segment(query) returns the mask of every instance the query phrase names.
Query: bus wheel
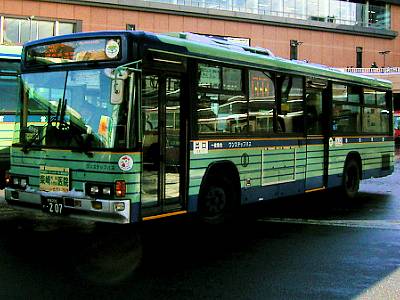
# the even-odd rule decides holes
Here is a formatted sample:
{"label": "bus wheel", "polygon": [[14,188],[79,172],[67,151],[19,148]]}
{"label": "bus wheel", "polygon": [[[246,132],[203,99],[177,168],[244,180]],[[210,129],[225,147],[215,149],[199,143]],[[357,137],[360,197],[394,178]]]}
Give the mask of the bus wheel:
{"label": "bus wheel", "polygon": [[358,192],[359,188],[360,180],[360,170],[359,165],[356,160],[352,159],[350,159],[350,160],[346,162],[343,173],[343,181],[342,186],[343,192],[346,197],[351,199],[355,197]]}
{"label": "bus wheel", "polygon": [[214,224],[219,224],[224,222],[231,215],[232,211],[232,207],[235,202],[235,196],[233,186],[229,180],[224,177],[220,178],[214,177],[208,179],[203,188],[200,198],[200,214],[201,218],[205,223]]}

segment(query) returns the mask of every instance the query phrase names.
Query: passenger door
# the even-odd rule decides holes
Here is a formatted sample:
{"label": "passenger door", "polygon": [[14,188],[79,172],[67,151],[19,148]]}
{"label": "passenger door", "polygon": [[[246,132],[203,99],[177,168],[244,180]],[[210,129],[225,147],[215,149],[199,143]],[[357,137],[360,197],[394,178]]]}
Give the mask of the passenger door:
{"label": "passenger door", "polygon": [[328,93],[327,82],[322,80],[307,78],[306,85],[305,122],[307,136],[306,137],[307,142],[306,163],[306,181],[305,188],[306,192],[325,188],[327,184],[328,168],[328,112],[328,102],[329,97]]}
{"label": "passenger door", "polygon": [[142,83],[142,103],[143,153],[143,164],[141,186],[141,197],[142,215],[149,215],[160,214],[165,212],[181,210],[183,207],[183,189],[184,159],[185,155],[184,151],[185,147],[181,141],[185,141],[185,126],[183,126],[181,110],[182,106],[182,81],[179,75],[148,74],[143,76]]}

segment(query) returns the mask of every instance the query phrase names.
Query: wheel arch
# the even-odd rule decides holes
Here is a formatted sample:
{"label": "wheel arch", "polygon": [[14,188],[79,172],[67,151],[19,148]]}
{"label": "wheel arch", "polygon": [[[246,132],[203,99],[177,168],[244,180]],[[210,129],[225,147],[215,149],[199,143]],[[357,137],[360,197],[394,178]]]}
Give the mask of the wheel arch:
{"label": "wheel arch", "polygon": [[208,179],[215,176],[225,176],[229,180],[230,180],[234,187],[234,193],[239,196],[237,198],[240,203],[241,195],[240,177],[239,172],[236,166],[232,161],[226,160],[221,161],[213,162],[207,168],[201,182],[200,189],[200,196],[204,191],[204,187]]}

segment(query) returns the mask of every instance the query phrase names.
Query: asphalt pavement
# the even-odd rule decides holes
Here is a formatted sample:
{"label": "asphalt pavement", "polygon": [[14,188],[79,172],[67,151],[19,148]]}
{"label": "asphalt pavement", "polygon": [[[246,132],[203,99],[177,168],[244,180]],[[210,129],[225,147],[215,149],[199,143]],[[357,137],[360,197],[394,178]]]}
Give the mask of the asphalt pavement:
{"label": "asphalt pavement", "polygon": [[56,298],[139,299],[400,299],[400,209],[400,164],[396,163],[395,173],[385,178],[370,179],[363,182],[359,196],[353,201],[346,201],[333,191],[312,193],[307,195],[287,198],[245,208],[240,217],[234,223],[221,226],[203,226],[186,217],[142,224],[139,228],[144,254],[141,266],[134,272],[132,263],[138,250],[132,244],[138,237],[130,233],[131,227],[98,227],[91,223],[79,223],[47,216],[36,216],[15,211],[0,201],[0,299],[52,299]]}

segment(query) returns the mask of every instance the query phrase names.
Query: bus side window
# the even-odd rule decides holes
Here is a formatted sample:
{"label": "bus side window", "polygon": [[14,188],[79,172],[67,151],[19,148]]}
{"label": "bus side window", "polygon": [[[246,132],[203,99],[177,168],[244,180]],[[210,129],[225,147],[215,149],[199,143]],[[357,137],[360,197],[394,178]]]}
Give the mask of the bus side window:
{"label": "bus side window", "polygon": [[277,114],[283,121],[283,126],[277,122],[276,127],[278,128],[276,129],[279,133],[279,127],[285,127],[283,132],[290,133],[304,133],[304,123],[303,100],[303,78],[298,76],[284,75],[280,77],[280,101],[277,107]]}
{"label": "bus side window", "polygon": [[230,68],[212,64],[198,63],[197,102],[197,126],[199,134],[213,134],[236,135],[244,132],[248,130],[248,119],[247,100],[244,95],[242,83],[242,76],[243,70],[239,68]]}
{"label": "bus side window", "polygon": [[356,133],[360,132],[361,126],[360,115],[361,117],[360,98],[360,94],[361,90],[356,87],[353,87],[341,84],[333,83],[332,86],[332,95],[333,99],[332,114],[332,130],[337,133]]}
{"label": "bus side window", "polygon": [[266,134],[274,132],[274,110],[276,105],[275,102],[275,89],[273,77],[271,73],[264,71],[257,71],[249,70],[249,124],[248,131],[252,133],[261,133]]}

